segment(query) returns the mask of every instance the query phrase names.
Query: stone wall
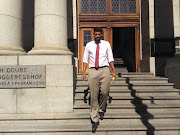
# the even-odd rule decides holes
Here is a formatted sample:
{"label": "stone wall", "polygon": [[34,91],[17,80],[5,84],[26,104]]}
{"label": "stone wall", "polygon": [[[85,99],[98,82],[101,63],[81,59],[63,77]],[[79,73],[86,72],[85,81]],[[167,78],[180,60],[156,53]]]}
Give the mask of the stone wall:
{"label": "stone wall", "polygon": [[44,88],[29,88],[9,89],[0,89],[0,113],[18,113],[22,114],[33,113],[46,113],[69,112],[73,112],[73,93],[74,95],[73,86],[73,74],[72,55],[34,55],[30,56],[26,55],[21,55],[17,56],[0,56],[0,60],[1,66],[4,65],[10,66],[13,65],[33,65],[37,66],[38,65],[44,65],[46,68],[45,77],[46,75],[46,87]]}
{"label": "stone wall", "polygon": [[175,83],[175,88],[176,88],[180,89],[180,57],[175,57],[177,58],[172,58],[167,60],[166,63],[165,72],[165,76],[169,78],[169,82]]}
{"label": "stone wall", "polygon": [[178,0],[173,0],[173,10],[174,24],[174,37],[180,37],[180,1]]}

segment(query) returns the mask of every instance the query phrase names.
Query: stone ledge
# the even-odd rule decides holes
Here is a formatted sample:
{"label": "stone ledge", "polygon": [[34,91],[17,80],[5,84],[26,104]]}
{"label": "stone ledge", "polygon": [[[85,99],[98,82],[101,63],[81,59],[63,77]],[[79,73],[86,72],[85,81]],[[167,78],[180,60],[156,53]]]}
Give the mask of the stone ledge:
{"label": "stone ledge", "polygon": [[19,65],[71,65],[73,64],[72,59],[72,55],[27,55],[25,56],[19,56]]}
{"label": "stone ledge", "polygon": [[0,56],[0,60],[1,66],[4,65],[18,65],[18,56]]}

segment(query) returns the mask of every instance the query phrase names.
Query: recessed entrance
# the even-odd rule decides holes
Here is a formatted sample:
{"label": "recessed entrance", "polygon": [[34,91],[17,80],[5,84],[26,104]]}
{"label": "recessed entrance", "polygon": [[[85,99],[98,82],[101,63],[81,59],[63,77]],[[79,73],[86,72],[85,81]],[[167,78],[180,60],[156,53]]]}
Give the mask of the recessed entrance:
{"label": "recessed entrance", "polygon": [[113,30],[113,54],[115,58],[122,58],[129,72],[134,72],[136,71],[135,66],[135,28],[133,27],[116,27],[112,28]]}

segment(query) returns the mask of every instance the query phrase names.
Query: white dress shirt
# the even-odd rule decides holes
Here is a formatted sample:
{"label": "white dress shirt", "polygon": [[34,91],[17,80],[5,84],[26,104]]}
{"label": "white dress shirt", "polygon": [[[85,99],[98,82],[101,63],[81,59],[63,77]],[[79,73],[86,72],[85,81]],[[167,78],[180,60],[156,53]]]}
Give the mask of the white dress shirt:
{"label": "white dress shirt", "polygon": [[[111,47],[109,42],[108,41],[100,40],[99,47],[100,47],[99,52],[99,67],[105,66],[109,66],[109,63],[113,61],[114,61]],[[83,60],[83,63],[88,63],[88,59],[90,59],[89,68],[94,67],[95,67],[96,50],[97,44],[94,42],[96,41],[91,41],[87,43],[85,48]]]}

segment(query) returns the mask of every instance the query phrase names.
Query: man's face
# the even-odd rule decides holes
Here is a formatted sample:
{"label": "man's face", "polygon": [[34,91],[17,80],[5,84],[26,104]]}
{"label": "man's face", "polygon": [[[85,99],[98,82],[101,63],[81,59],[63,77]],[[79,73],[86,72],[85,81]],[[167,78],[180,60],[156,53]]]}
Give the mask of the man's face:
{"label": "man's face", "polygon": [[94,33],[95,41],[98,42],[99,42],[102,36],[103,36],[101,32],[96,32]]}

